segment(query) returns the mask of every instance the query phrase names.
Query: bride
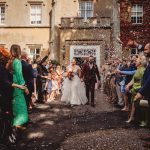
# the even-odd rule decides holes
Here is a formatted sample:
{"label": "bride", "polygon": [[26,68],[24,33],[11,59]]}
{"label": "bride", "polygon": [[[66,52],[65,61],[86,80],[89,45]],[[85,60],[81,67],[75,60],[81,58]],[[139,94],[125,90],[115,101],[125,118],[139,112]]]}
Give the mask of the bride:
{"label": "bride", "polygon": [[63,84],[62,90],[62,94],[61,101],[71,105],[73,106],[74,105],[83,105],[87,103],[87,99],[85,91],[85,88],[83,82],[82,83],[79,77],[81,76],[81,70],[79,66],[77,64],[76,66],[76,61],[74,58],[71,63],[72,64],[68,66],[67,69],[66,77]]}

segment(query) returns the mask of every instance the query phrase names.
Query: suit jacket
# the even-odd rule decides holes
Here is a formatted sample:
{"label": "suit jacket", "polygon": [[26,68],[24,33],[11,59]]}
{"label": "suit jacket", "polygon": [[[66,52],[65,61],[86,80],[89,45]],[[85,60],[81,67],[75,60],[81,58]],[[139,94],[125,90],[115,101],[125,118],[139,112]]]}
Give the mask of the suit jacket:
{"label": "suit jacket", "polygon": [[143,81],[143,85],[141,89],[140,88],[139,93],[143,95],[143,96],[149,100],[150,100],[150,61],[148,65],[146,68],[145,73],[144,71]]}
{"label": "suit jacket", "polygon": [[43,79],[41,77],[42,74],[44,76],[48,74],[48,70],[46,68],[43,64],[48,58],[49,56],[49,54],[47,55],[43,58],[41,58],[43,59],[38,62],[37,63],[38,67],[37,65],[37,73],[38,71],[37,80],[37,85],[38,83],[38,82],[42,82]]}
{"label": "suit jacket", "polygon": [[5,96],[10,96],[12,93],[13,88],[12,87],[13,79],[13,75],[9,73],[9,71],[5,69],[6,68],[1,65],[0,66],[0,94],[1,94]]}
{"label": "suit jacket", "polygon": [[[97,80],[98,77],[98,80],[100,80],[100,76],[97,65],[95,64],[92,65],[94,66],[90,69],[89,63],[85,63],[83,66],[82,73],[81,74],[81,78],[83,78],[85,83],[94,82],[95,82],[96,84]],[[96,75],[97,77],[96,79]]]}
{"label": "suit jacket", "polygon": [[34,71],[31,64],[30,64],[24,60],[21,61],[22,65],[22,70],[24,79],[26,84],[28,88],[28,89],[33,91],[34,85],[33,77],[34,78],[35,78],[34,73]]}
{"label": "suit jacket", "polygon": [[1,65],[0,66],[0,96],[1,94],[0,99],[1,104],[0,104],[3,112],[9,111],[10,113],[11,111],[11,107],[12,109],[11,102],[13,98],[13,90],[12,86],[13,80],[13,75],[9,73],[9,71],[5,69],[5,67]]}

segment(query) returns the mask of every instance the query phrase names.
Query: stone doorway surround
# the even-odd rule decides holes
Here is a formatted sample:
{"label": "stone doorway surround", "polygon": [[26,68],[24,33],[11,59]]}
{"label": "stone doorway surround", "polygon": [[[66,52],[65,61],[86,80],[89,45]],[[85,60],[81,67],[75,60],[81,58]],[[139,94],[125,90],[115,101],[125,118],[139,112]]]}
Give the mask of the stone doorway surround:
{"label": "stone doorway surround", "polygon": [[86,58],[92,55],[92,56],[96,58],[96,63],[99,67],[100,63],[100,45],[70,45],[70,61],[74,58],[80,58],[78,57],[84,58],[84,57]]}
{"label": "stone doorway surround", "polygon": [[[76,48],[82,47],[84,48],[88,47],[86,48],[91,48],[92,50],[92,47],[97,49],[96,52],[93,48],[94,52],[93,54],[89,52],[89,54],[87,54],[87,52],[89,50],[85,50],[86,52],[83,54],[81,54],[80,53],[80,57],[85,58],[96,53],[97,55],[97,65],[99,66],[104,63],[104,46],[105,42],[102,40],[66,40],[65,42],[60,45],[64,45],[65,49],[65,57],[64,61],[61,57],[61,61],[63,65],[64,64],[66,66],[70,64],[70,60],[74,57],[79,58],[78,55],[74,56],[73,55],[75,54],[71,54],[71,47],[74,48],[75,48],[76,45]],[[81,55],[82,55],[84,56],[82,57]]]}

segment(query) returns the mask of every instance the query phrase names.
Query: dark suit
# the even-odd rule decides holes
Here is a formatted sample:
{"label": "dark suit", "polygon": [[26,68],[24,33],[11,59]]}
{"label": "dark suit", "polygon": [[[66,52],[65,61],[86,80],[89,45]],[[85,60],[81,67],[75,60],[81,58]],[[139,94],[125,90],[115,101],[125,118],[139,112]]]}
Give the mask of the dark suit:
{"label": "dark suit", "polygon": [[37,84],[38,99],[39,104],[40,103],[43,103],[44,98],[43,95],[43,91],[42,86],[43,88],[43,81],[46,79],[42,79],[41,76],[41,75],[44,76],[48,74],[48,72],[44,65],[42,64],[48,59],[48,55],[44,57],[41,61],[36,64],[38,64],[37,69],[38,73],[37,78],[36,82],[37,81],[36,85]]}
{"label": "dark suit", "polygon": [[[100,76],[97,65],[95,64],[94,63],[92,68],[90,68],[89,63],[85,63],[83,66],[81,78],[83,78],[86,86],[86,95],[88,99],[88,103],[90,99],[89,94],[91,91],[91,104],[94,105],[94,98],[95,84],[97,81],[97,79],[98,77],[98,80],[100,80]],[[97,77],[96,79],[96,75]]]}
{"label": "dark suit", "polygon": [[5,142],[3,143],[8,143],[10,135],[11,137],[12,135],[12,124],[11,124],[13,116],[12,109],[13,90],[12,86],[13,80],[13,76],[9,71],[5,69],[5,67],[0,64],[0,104],[1,114],[2,120],[0,117],[0,121],[1,123],[5,121],[5,126],[2,126],[2,124],[0,124],[0,133],[3,133],[2,135],[0,134],[0,143],[3,142],[1,143]]}
{"label": "dark suit", "polygon": [[[149,61],[148,67],[147,65],[146,69],[144,73],[143,80],[143,85],[141,89],[140,88],[139,92],[143,97],[144,95],[144,99],[147,99],[149,104],[150,107],[150,62]],[[148,123],[150,127],[150,108],[149,106],[149,115],[148,116],[149,120],[148,118],[149,123]]]}
{"label": "dark suit", "polygon": [[144,71],[143,82],[143,86],[139,91],[140,94],[144,96],[144,97],[150,101],[150,61],[148,65],[146,68],[145,73]]}
{"label": "dark suit", "polygon": [[1,94],[0,100],[0,104],[2,111],[2,113],[4,113],[8,111],[8,112],[12,112],[12,102],[11,104],[13,97],[13,90],[12,86],[13,78],[12,74],[10,74],[8,70],[4,69],[6,68],[1,65],[0,66],[0,96]]}
{"label": "dark suit", "polygon": [[29,94],[27,95],[25,95],[26,103],[27,103],[27,107],[29,107],[29,103],[31,99],[32,94],[34,91],[34,80],[33,80],[35,76],[34,77],[34,72],[31,64],[30,64],[24,60],[20,61],[22,62],[22,70],[24,79],[28,89],[29,90]]}

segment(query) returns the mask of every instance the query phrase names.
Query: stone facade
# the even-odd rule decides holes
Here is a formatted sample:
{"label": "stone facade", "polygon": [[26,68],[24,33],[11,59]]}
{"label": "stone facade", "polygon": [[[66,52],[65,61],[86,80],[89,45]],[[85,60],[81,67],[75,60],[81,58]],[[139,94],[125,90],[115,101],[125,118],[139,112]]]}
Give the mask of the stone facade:
{"label": "stone facade", "polygon": [[[45,55],[46,51],[49,49],[50,29],[49,13],[51,9],[51,4],[49,0],[22,0],[1,0],[0,2],[0,6],[5,6],[5,22],[2,24],[0,24],[0,46],[3,46],[9,49],[12,44],[19,44],[23,50],[27,50],[30,54],[30,49],[38,49],[40,55]],[[41,7],[42,12],[41,14],[42,20],[41,24],[31,24],[30,21],[30,6],[32,5],[40,5]]]}
{"label": "stone facade", "polygon": [[[104,55],[104,51],[106,44],[109,48],[111,34],[110,19],[111,18],[102,18],[100,19],[105,21],[104,25],[101,23],[97,23],[97,19],[95,18],[91,19],[90,18],[88,23],[84,23],[82,19],[80,18],[76,18],[73,25],[73,23],[69,24],[72,26],[67,26],[66,28],[66,23],[63,27],[63,22],[61,27],[60,30],[60,49],[63,50],[61,49],[65,48],[66,55],[65,59],[63,63],[69,63],[70,59],[71,52],[70,51],[70,47],[73,45],[79,46],[79,45],[83,46],[84,44],[85,48],[89,45],[94,45],[92,46],[99,45],[100,47],[100,60],[102,60],[98,63],[103,63],[104,61],[105,56]],[[62,56],[63,51],[61,51],[60,50],[60,54],[59,54],[61,62],[63,61],[63,54]],[[64,21],[64,18],[62,20]],[[77,20],[77,24],[76,22]]]}
{"label": "stone facade", "polygon": [[91,46],[91,48],[93,44],[93,47],[98,45],[100,47],[99,51],[100,55],[99,61],[100,60],[98,65],[102,64],[105,62],[106,52],[109,56],[109,51],[113,46],[114,43],[112,42],[113,30],[115,30],[112,25],[113,19],[113,6],[113,1],[111,0],[93,0],[93,17],[89,18],[86,21],[85,19],[80,17],[79,14],[79,2],[83,1],[81,0],[65,0],[57,1],[53,1],[52,15],[53,17],[51,25],[51,49],[52,53],[51,54],[51,58],[56,58],[54,59],[60,60],[61,63],[67,65],[70,61],[72,53],[76,53],[71,51],[72,46],[80,47],[79,46],[83,47],[84,45],[86,51],[86,47]]}
{"label": "stone facade", "polygon": [[[31,49],[35,49],[40,51],[40,55],[45,55],[49,49],[51,53],[50,58],[58,61],[63,64],[68,64],[70,60],[73,53],[76,53],[69,50],[74,46],[78,47],[81,46],[86,51],[90,51],[86,48],[91,48],[91,51],[98,51],[98,65],[103,64],[107,58],[111,57],[113,53],[115,57],[120,57],[121,46],[117,38],[120,33],[119,14],[119,3],[115,0],[51,0],[0,0],[0,6],[3,5],[5,6],[5,23],[0,25],[0,46],[4,46],[9,49],[12,44],[19,44],[23,50],[25,50],[31,53]],[[92,2],[93,8],[92,13],[93,13],[92,17],[88,18],[81,18],[79,14],[79,2]],[[42,11],[41,15],[42,21],[40,24],[34,24],[34,25],[30,23],[31,14],[31,6],[36,4],[41,5]]]}

